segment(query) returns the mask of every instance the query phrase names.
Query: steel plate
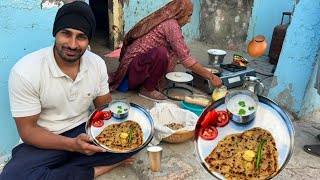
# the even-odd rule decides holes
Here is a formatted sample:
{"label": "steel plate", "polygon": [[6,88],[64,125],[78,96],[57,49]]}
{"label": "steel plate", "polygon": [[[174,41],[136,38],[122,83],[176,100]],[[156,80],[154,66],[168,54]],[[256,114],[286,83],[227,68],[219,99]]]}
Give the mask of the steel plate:
{"label": "steel plate", "polygon": [[193,80],[193,76],[187,73],[181,72],[171,72],[166,74],[166,78],[174,82],[189,82]]}
{"label": "steel plate", "polygon": [[[140,149],[143,148],[149,144],[153,137],[154,131],[154,123],[152,118],[148,112],[142,107],[136,104],[132,103],[130,103],[130,109],[127,117],[126,117],[122,119],[117,119],[113,117],[112,118],[108,120],[104,120],[104,124],[102,127],[98,127],[90,126],[92,120],[93,114],[94,114],[98,111],[102,110],[106,111],[109,110],[108,105],[105,105],[95,110],[89,117],[89,119],[86,124],[86,131],[89,136],[92,137],[93,141],[96,145],[100,146],[107,150],[108,152],[121,153],[126,153],[135,151]],[[128,151],[114,151],[104,145],[99,143],[95,138],[97,136],[101,133],[104,128],[111,124],[118,124],[127,120],[131,120],[137,122],[141,126],[143,133],[143,145],[138,148]]]}
{"label": "steel plate", "polygon": [[244,132],[246,130],[256,127],[260,127],[269,131],[273,136],[275,140],[277,149],[279,153],[278,162],[279,160],[279,170],[276,176],[284,169],[286,165],[289,161],[292,155],[294,147],[294,128],[290,118],[276,103],[267,98],[262,96],[258,96],[259,102],[257,111],[256,116],[254,120],[248,123],[244,124],[240,124],[230,121],[228,125],[221,128],[217,127],[218,131],[218,135],[216,139],[209,141],[204,140],[198,136],[201,122],[208,111],[212,109],[221,110],[226,110],[226,105],[224,104],[225,98],[223,98],[215,102],[211,105],[207,107],[201,115],[196,125],[194,142],[196,155],[202,166],[213,176],[219,179],[225,179],[222,175],[217,172],[209,170],[209,166],[204,160],[213,150],[216,146],[218,142],[226,136],[231,134]]}

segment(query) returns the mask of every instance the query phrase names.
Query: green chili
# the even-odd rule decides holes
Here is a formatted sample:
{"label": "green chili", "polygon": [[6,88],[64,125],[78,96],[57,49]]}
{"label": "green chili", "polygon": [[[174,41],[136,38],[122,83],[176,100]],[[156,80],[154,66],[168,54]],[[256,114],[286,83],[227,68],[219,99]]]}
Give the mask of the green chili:
{"label": "green chili", "polygon": [[256,170],[258,170],[260,166],[261,157],[262,149],[263,146],[266,141],[266,139],[263,139],[259,144],[258,148],[257,157],[256,166]]}
{"label": "green chili", "polygon": [[133,127],[130,128],[129,137],[129,144],[131,144],[133,136],[133,132],[135,128]]}

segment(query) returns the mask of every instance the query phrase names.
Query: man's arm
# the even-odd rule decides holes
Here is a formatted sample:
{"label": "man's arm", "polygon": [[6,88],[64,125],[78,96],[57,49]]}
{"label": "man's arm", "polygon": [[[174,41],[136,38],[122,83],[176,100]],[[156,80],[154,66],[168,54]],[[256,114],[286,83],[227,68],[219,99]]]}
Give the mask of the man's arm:
{"label": "man's arm", "polygon": [[97,108],[98,108],[102,106],[103,105],[107,104],[111,102],[112,98],[110,93],[108,93],[105,95],[96,97],[93,102],[96,109]]}
{"label": "man's arm", "polygon": [[82,153],[87,155],[91,155],[97,152],[104,152],[106,151],[102,148],[89,143],[93,142],[92,141],[89,136],[83,133],[74,138],[65,137],[60,135],[55,134],[37,125],[37,121],[39,117],[39,114],[31,116],[15,118],[16,125],[21,138],[25,143],[40,148],[45,149],[49,149],[64,150],[74,152],[74,151]]}

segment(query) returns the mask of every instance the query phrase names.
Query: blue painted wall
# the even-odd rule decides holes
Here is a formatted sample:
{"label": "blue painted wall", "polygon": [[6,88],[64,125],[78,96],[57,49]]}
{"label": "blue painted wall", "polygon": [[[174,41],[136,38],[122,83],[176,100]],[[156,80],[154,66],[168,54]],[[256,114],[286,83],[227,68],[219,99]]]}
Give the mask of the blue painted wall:
{"label": "blue painted wall", "polygon": [[[140,0],[130,0],[128,4],[124,3],[124,17],[125,21],[124,26],[125,33],[127,33],[136,23],[142,19],[160,8],[172,0],[153,1],[145,0],[143,2]],[[192,1],[194,5],[194,9],[193,14],[191,18],[191,22],[186,25],[182,28],[184,37],[186,41],[195,40],[199,39],[200,37],[199,27],[200,25],[200,0],[192,0]]]}
{"label": "blue painted wall", "polygon": [[[320,12],[320,1],[301,0],[297,5],[291,24],[288,29],[279,59],[278,66],[275,72],[275,76],[272,83],[272,87],[269,92],[268,96],[286,107],[291,111],[297,114],[297,115],[302,114],[301,109],[303,102],[308,102],[312,99],[314,99],[312,102],[319,105],[319,98],[317,99],[309,96],[305,96],[308,89],[313,88],[313,86],[307,87],[309,80],[314,78],[315,74],[311,75],[316,61],[318,52],[320,47],[320,20],[319,16]],[[319,106],[314,108],[312,109],[319,108]]]}
{"label": "blue painted wall", "polygon": [[[253,8],[248,31],[247,44],[256,36],[259,35],[263,35],[265,36],[268,43],[268,47],[266,51],[265,50],[265,54],[268,54],[271,42],[273,30],[275,27],[281,23],[282,13],[283,12],[292,12],[295,2],[295,0],[254,0]],[[285,18],[283,23],[287,23],[289,22],[289,18]]]}
{"label": "blue painted wall", "polygon": [[[313,69],[313,71],[311,77],[312,77],[307,87],[307,88],[301,110],[300,116],[301,116],[308,120],[315,121],[318,123],[317,121],[319,120],[320,116],[319,117],[320,112],[320,97],[318,93],[317,94],[317,89],[314,88],[315,83],[317,74],[317,69],[320,64],[320,50],[318,53],[318,58]],[[317,117],[319,118],[311,118],[313,117]]]}
{"label": "blue painted wall", "polygon": [[52,28],[52,24],[57,8],[47,9],[40,9],[40,5],[41,1],[27,0],[19,1],[5,0],[1,0],[0,5],[0,84],[0,98],[1,102],[0,109],[1,118],[0,123],[0,164],[4,161],[8,159],[11,152],[12,147],[16,145],[19,139],[15,124],[10,112],[8,92],[8,79],[9,73],[13,65],[23,56],[40,48],[50,45],[55,41],[51,34]]}

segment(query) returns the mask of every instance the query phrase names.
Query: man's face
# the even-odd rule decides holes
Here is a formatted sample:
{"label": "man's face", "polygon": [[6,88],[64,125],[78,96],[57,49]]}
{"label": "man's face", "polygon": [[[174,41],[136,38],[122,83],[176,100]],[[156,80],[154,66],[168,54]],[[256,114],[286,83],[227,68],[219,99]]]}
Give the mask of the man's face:
{"label": "man's face", "polygon": [[81,31],[70,28],[66,28],[61,30],[56,34],[55,39],[55,48],[54,52],[55,58],[57,58],[66,62],[68,62],[72,63],[78,61],[87,49],[89,42],[87,35],[82,32]]}

